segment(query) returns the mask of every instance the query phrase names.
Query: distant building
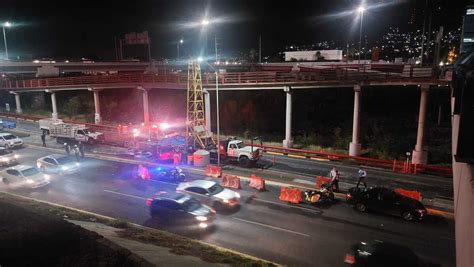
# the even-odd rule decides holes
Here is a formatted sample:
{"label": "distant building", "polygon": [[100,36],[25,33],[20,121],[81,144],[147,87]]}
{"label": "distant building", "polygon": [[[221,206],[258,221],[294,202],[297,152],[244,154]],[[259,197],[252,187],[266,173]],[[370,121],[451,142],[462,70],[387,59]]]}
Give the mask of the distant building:
{"label": "distant building", "polygon": [[343,57],[342,50],[313,50],[309,51],[288,51],[284,52],[285,56],[285,61],[341,61]]}
{"label": "distant building", "polygon": [[463,24],[462,34],[461,53],[468,53],[474,50],[474,6],[467,6]]}

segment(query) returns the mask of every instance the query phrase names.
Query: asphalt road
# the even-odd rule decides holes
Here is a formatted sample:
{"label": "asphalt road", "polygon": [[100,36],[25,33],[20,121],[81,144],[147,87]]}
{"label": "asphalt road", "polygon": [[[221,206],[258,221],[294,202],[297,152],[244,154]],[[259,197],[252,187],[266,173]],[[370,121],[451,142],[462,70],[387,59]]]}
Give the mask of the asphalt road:
{"label": "asphalt road", "polygon": [[[61,176],[52,176],[51,183],[48,187],[35,190],[11,189],[1,185],[3,190],[31,197],[127,220],[139,224],[171,231],[282,264],[302,266],[345,266],[344,257],[350,250],[350,246],[358,241],[378,239],[395,242],[409,247],[421,257],[444,266],[455,266],[454,226],[452,221],[439,217],[429,217],[423,222],[405,222],[399,218],[376,214],[362,214],[342,202],[314,207],[288,205],[278,200],[279,188],[269,187],[267,192],[258,193],[243,185],[243,189],[239,190],[242,196],[242,203],[239,210],[218,215],[214,228],[204,233],[194,233],[164,225],[158,221],[150,218],[145,202],[146,198],[160,191],[174,191],[175,185],[156,182],[144,183],[130,176],[132,165],[92,159],[86,159],[81,166],[82,170],[77,174]],[[37,158],[51,153],[34,147],[15,150],[20,156],[21,163],[34,165]],[[205,178],[198,175],[187,175],[190,179]]]}

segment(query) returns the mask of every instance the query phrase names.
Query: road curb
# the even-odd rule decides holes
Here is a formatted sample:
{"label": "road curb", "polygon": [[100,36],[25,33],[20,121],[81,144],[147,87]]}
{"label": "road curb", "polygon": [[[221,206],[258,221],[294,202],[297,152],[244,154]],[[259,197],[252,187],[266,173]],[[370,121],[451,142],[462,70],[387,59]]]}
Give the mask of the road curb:
{"label": "road curb", "polygon": [[[122,220],[118,218],[115,218],[84,210],[59,204],[52,202],[46,201],[24,196],[11,193],[3,191],[0,191],[2,193],[11,196],[21,198],[27,200],[49,205],[57,207],[71,210],[93,216],[108,220]],[[240,252],[203,241],[195,239],[191,239],[194,241],[221,251],[234,253],[242,257],[248,258],[253,260],[265,262],[270,263],[277,266],[283,266],[283,265],[267,260],[250,255]],[[127,222],[131,225],[137,228],[147,230],[160,231],[170,233],[162,230],[141,225],[135,223]],[[191,238],[185,237],[189,239]]]}

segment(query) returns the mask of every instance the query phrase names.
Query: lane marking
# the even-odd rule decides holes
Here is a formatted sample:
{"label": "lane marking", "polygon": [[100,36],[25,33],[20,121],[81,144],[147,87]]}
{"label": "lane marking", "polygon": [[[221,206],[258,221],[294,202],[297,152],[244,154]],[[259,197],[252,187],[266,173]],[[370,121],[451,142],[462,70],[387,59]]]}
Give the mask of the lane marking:
{"label": "lane marking", "polygon": [[314,185],[315,183],[315,182],[302,179],[293,179],[293,182],[301,183],[305,184]]}
{"label": "lane marking", "polygon": [[119,195],[133,198],[142,200],[146,200],[148,198],[145,198],[138,196],[122,193],[114,191],[106,190],[104,190],[104,192],[111,193],[111,194],[115,194]]}
{"label": "lane marking", "polygon": [[303,207],[295,206],[290,205],[276,202],[265,200],[257,198],[253,198],[252,200],[258,201],[266,203],[273,204],[285,207],[294,208],[295,208],[311,212],[319,214],[321,211],[316,209],[312,209]]}
{"label": "lane marking", "polygon": [[266,227],[272,229],[277,230],[294,234],[299,235],[306,237],[310,237],[310,235],[294,231],[278,227],[262,223],[251,221],[235,217],[233,217],[233,219],[251,224],[258,225],[264,227]]}

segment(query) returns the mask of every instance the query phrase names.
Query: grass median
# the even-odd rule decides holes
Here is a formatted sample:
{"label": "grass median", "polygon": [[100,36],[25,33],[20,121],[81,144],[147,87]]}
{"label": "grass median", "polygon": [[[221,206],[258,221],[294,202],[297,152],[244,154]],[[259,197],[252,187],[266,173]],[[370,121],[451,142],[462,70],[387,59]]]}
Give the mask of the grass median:
{"label": "grass median", "polygon": [[[214,263],[228,264],[234,266],[275,266],[274,264],[267,262],[232,251],[222,248],[202,243],[202,242],[160,230],[138,226],[121,219],[115,219],[58,205],[54,205],[34,200],[0,192],[0,206],[5,205],[12,205],[16,206],[20,209],[29,211],[42,217],[53,217],[53,219],[64,219],[84,221],[101,223],[116,228],[121,228],[117,232],[118,236],[124,238],[158,246],[169,248],[172,253],[179,255],[186,255],[198,257],[207,262]],[[39,229],[33,229],[35,230],[42,231]]]}

